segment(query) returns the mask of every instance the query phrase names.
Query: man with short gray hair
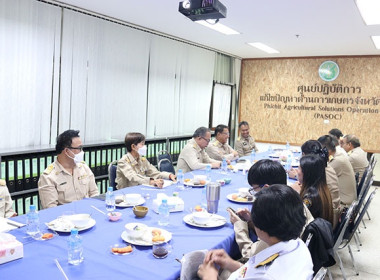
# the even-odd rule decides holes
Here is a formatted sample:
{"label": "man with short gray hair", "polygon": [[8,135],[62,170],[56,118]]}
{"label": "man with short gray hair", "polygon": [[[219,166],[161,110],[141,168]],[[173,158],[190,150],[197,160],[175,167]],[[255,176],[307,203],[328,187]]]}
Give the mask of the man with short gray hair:
{"label": "man with short gray hair", "polygon": [[360,146],[360,142],[359,138],[352,134],[348,134],[350,135],[345,135],[342,140],[342,146],[343,148],[347,153],[349,157],[349,160],[352,166],[355,173],[359,173],[359,183],[360,181],[362,176],[369,163],[367,159],[367,154]]}
{"label": "man with short gray hair", "polygon": [[177,167],[178,171],[180,168],[185,173],[193,170],[202,169],[206,168],[207,164],[211,164],[211,168],[220,168],[221,162],[210,158],[205,151],[205,149],[208,145],[211,139],[211,133],[209,129],[205,127],[199,127],[194,133],[192,139],[188,141],[188,142],[181,152],[178,159]]}

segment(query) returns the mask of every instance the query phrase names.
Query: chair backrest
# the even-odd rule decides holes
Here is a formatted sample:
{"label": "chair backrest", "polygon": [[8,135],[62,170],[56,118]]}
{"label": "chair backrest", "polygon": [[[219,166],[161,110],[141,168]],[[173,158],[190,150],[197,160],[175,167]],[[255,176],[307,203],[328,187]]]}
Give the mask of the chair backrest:
{"label": "chair backrest", "polygon": [[359,172],[356,172],[355,174],[355,178],[356,186],[358,186],[359,182],[359,174],[360,176]]}
{"label": "chair backrest", "polygon": [[370,165],[372,169],[375,167],[377,160],[375,157],[375,153],[374,155],[373,153],[369,161],[369,167]]}
{"label": "chair backrest", "polygon": [[323,280],[325,277],[327,272],[327,268],[321,267],[318,272],[317,272],[313,278],[313,280]]}
{"label": "chair backrest", "polygon": [[371,174],[370,178],[369,176],[368,178],[363,186],[361,193],[358,198],[358,204],[359,208],[361,208],[367,195],[370,188],[372,184],[374,179],[373,176],[372,172],[370,172]]}
{"label": "chair backrest", "polygon": [[363,174],[360,181],[357,186],[357,196],[358,198],[360,194],[365,181],[366,181],[367,176],[369,168],[369,166],[368,166],[363,173]]}
{"label": "chair backrest", "polygon": [[109,186],[112,186],[115,191],[116,189],[116,185],[117,185],[115,181],[116,179],[117,161],[116,159],[115,161],[113,161],[109,164],[108,169],[109,182]]}
{"label": "chair backrest", "polygon": [[347,228],[351,220],[358,203],[358,201],[354,201],[349,208],[346,213],[342,214],[341,222],[340,223],[334,235],[335,244],[334,245],[334,252],[339,247],[342,242],[344,236]]}
{"label": "chair backrest", "polygon": [[172,159],[170,153],[169,155],[168,151],[164,150],[162,150],[158,152],[157,155],[157,163],[159,162],[163,159],[168,159],[172,164]]}
{"label": "chair backrest", "polygon": [[172,162],[168,159],[166,158],[162,158],[158,163],[158,168],[160,172],[161,172],[165,171],[170,173],[175,174],[175,170],[173,165]]}

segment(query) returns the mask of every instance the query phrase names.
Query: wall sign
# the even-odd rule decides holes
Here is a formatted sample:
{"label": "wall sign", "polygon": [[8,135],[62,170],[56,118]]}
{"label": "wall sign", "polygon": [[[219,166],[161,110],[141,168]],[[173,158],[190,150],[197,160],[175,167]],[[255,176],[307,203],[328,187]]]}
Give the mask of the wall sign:
{"label": "wall sign", "polygon": [[321,79],[328,82],[331,81],[335,80],[339,75],[339,68],[338,64],[332,61],[326,61],[322,63],[319,68],[319,75]]}

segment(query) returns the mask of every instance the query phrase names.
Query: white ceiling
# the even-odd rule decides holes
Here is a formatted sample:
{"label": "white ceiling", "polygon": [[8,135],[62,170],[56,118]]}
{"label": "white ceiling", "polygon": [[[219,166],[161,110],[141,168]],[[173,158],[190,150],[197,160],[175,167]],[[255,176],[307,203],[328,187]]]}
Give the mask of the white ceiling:
{"label": "white ceiling", "polygon": [[[219,20],[221,23],[240,32],[240,35],[224,35],[193,22],[177,11],[180,0],[65,0],[61,2],[137,25],[212,48],[222,52],[243,58],[323,56],[360,55],[380,55],[380,50],[376,49],[371,39],[370,35],[380,35],[380,25],[366,26],[357,8],[354,0],[220,0],[227,8],[227,18]],[[256,42],[258,41],[278,50],[280,54],[267,54],[246,44],[248,42]]]}

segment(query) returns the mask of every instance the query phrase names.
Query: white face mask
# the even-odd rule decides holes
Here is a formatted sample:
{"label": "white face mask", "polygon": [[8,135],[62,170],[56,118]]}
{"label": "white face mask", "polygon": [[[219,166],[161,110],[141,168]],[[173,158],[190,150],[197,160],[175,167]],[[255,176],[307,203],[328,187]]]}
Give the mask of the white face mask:
{"label": "white face mask", "polygon": [[138,149],[138,152],[140,156],[146,156],[147,151],[147,147],[145,144],[144,146]]}
{"label": "white face mask", "polygon": [[71,159],[73,159],[76,164],[77,164],[83,161],[84,159],[84,151],[79,152],[81,153],[75,154],[74,153],[74,157],[72,157],[67,154]]}

